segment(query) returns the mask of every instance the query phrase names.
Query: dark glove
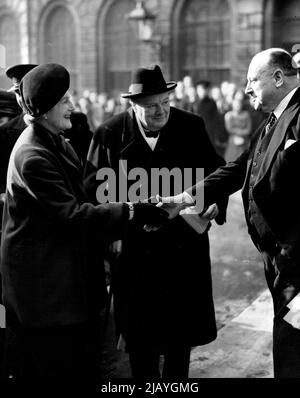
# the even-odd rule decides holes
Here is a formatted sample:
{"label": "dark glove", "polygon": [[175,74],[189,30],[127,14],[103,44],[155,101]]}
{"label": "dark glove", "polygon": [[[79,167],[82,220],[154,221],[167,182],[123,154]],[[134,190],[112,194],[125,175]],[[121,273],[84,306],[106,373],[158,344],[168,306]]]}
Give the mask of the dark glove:
{"label": "dark glove", "polygon": [[133,221],[143,226],[146,224],[152,226],[158,227],[163,225],[167,222],[168,218],[168,213],[164,210],[150,203],[143,203],[139,202],[133,204],[134,208],[134,216]]}

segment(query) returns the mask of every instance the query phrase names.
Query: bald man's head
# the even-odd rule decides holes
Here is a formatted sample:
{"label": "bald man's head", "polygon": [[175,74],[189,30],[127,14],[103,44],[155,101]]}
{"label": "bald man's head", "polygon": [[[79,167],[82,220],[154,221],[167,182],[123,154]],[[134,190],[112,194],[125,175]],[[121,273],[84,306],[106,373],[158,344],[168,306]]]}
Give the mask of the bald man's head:
{"label": "bald man's head", "polygon": [[260,52],[254,56],[250,63],[248,71],[246,93],[250,95],[255,109],[261,109],[266,112],[272,112],[284,97],[294,88],[298,85],[296,70],[293,68],[291,55],[285,50],[280,48],[271,48]]}
{"label": "bald man's head", "polygon": [[254,63],[253,64],[262,68],[266,68],[270,69],[274,68],[281,68],[285,75],[290,76],[296,76],[296,71],[292,63],[292,58],[291,54],[287,51],[283,49],[279,48],[271,48],[266,50],[265,50],[258,53],[254,56],[250,64]]}

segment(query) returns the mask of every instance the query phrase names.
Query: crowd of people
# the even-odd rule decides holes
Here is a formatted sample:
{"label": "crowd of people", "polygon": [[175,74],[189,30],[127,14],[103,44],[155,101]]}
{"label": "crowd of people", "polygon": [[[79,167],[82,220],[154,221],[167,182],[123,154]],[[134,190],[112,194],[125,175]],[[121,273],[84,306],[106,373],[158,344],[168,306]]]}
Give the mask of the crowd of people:
{"label": "crowd of people", "polygon": [[[188,75],[179,82],[166,82],[159,65],[134,69],[128,92],[122,93],[120,102],[115,109],[113,99],[86,92],[78,101],[70,91],[70,74],[64,66],[55,63],[38,65],[15,65],[5,71],[13,83],[12,89],[21,112],[0,127],[1,199],[3,210],[1,245],[1,279],[2,297],[6,312],[6,331],[2,362],[1,377],[19,380],[94,381],[100,379],[101,338],[103,331],[102,311],[107,304],[105,264],[110,264],[117,339],[128,353],[133,377],[146,380],[168,379],[179,380],[188,377],[191,347],[209,343],[217,337],[212,287],[208,231],[213,219],[218,224],[224,224],[229,196],[241,188],[249,233],[263,260],[267,284],[272,295],[274,307],[273,352],[275,378],[300,377],[300,330],[287,312],[300,291],[298,191],[300,111],[299,103],[300,56],[296,57],[298,73],[289,53],[283,49],[273,48],[257,53],[250,62],[245,91],[228,82],[213,88],[207,80],[194,83]],[[165,186],[152,170],[176,170],[179,174],[169,175],[167,196]],[[187,170],[194,171],[194,177],[182,185]],[[289,208],[297,214],[287,218],[285,210]],[[124,196],[124,184],[115,182],[126,178]],[[244,93],[251,97],[251,105]],[[134,175],[140,180],[128,178]]]}
{"label": "crowd of people", "polygon": [[[254,132],[266,116],[264,112],[254,110],[249,99],[245,94],[245,87],[241,87],[234,83],[225,81],[218,85],[213,85],[210,81],[204,80],[199,80],[194,83],[190,75],[186,75],[181,80],[177,81],[177,85],[174,91],[170,95],[170,105],[196,114],[202,117],[209,135],[210,139],[216,150],[227,161],[233,160],[247,147]],[[121,96],[113,96],[106,93],[97,93],[85,89],[80,97],[77,92],[73,92],[75,108],[86,115],[91,129],[94,132],[96,128],[111,117],[128,109],[129,105],[129,101]]]}

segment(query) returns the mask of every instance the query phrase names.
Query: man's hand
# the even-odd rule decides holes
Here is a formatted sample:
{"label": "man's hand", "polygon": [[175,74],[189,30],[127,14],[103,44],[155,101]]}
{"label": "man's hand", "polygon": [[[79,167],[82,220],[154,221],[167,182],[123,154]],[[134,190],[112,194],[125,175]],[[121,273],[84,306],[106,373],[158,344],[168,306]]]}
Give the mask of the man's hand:
{"label": "man's hand", "polygon": [[201,212],[201,217],[207,219],[207,220],[211,220],[215,219],[218,215],[219,214],[219,210],[218,205],[214,203],[215,204],[210,205],[202,214]]}
{"label": "man's hand", "polygon": [[193,206],[194,204],[192,199],[187,194],[183,193],[180,194],[175,196],[163,197],[157,195],[157,199],[159,203],[158,202],[157,207],[159,207],[168,212],[169,218],[169,219],[173,219],[174,218],[179,214],[181,210],[185,209],[186,207]]}
{"label": "man's hand", "polygon": [[[184,192],[175,196],[163,197],[156,195],[157,205],[155,206],[164,210],[168,213],[169,219],[173,219],[179,214],[181,210],[185,209],[187,207],[194,205],[193,199],[187,194]],[[144,230],[148,232],[152,232],[157,230],[161,227],[157,227],[148,224],[144,226]]]}

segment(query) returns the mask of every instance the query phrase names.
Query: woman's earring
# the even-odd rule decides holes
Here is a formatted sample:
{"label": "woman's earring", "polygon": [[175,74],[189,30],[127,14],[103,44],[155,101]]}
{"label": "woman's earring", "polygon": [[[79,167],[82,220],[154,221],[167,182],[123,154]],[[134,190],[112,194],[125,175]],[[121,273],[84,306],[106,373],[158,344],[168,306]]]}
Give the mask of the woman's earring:
{"label": "woman's earring", "polygon": [[44,119],[47,120],[48,119],[46,114],[45,116],[44,114]]}

